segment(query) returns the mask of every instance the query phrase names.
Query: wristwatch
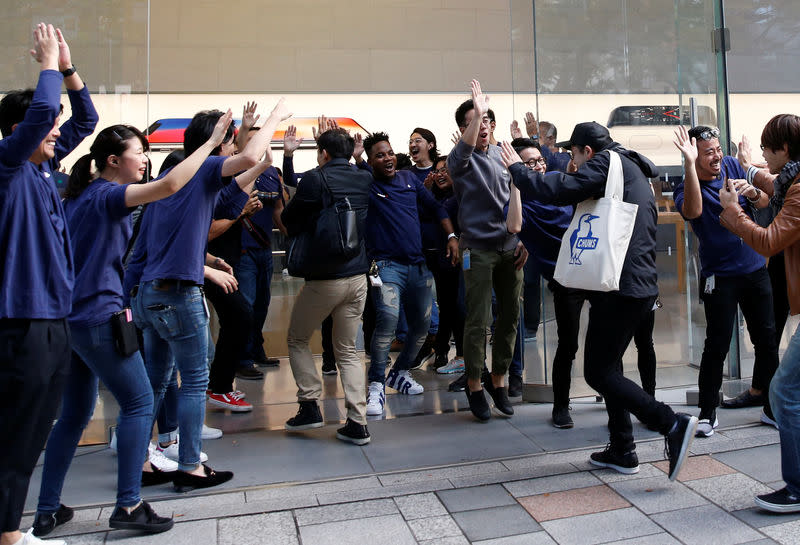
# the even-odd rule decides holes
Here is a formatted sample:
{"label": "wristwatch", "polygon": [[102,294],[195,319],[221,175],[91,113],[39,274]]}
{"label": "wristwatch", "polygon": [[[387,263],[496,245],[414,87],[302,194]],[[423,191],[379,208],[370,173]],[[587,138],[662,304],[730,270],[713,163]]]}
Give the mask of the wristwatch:
{"label": "wristwatch", "polygon": [[73,64],[71,67],[65,70],[61,71],[61,73],[65,78],[69,76],[70,76],[76,72],[76,68]]}
{"label": "wristwatch", "polygon": [[449,233],[447,238],[448,242],[452,239],[457,239],[459,238],[457,234],[453,232],[451,233]]}
{"label": "wristwatch", "polygon": [[761,191],[759,188],[755,187],[754,188],[756,192],[756,196],[752,199],[748,197],[747,198],[751,203],[755,203],[758,202],[761,196]]}
{"label": "wristwatch", "polygon": [[539,134],[537,134],[532,136],[529,138],[535,141],[538,140],[539,140]]}

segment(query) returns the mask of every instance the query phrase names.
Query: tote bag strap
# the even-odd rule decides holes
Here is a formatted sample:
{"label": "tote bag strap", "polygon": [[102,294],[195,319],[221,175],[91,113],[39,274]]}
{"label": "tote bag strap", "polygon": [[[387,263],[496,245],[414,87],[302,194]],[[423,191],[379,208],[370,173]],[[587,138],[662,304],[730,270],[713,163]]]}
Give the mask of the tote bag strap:
{"label": "tote bag strap", "polygon": [[607,150],[609,154],[610,160],[605,193],[605,198],[613,198],[621,201],[623,199],[624,183],[624,179],[621,160],[618,154],[611,150]]}

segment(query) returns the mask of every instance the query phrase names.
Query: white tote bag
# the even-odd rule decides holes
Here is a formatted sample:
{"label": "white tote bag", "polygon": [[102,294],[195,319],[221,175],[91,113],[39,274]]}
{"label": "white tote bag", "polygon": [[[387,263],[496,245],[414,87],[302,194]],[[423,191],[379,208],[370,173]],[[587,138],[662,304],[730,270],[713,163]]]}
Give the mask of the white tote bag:
{"label": "white tote bag", "polygon": [[637,204],[622,201],[624,184],[621,160],[616,152],[607,149],[610,156],[610,162],[604,198],[588,199],[578,204],[569,227],[563,236],[553,278],[565,287],[605,292],[618,290],[620,277],[632,234],[638,207]]}

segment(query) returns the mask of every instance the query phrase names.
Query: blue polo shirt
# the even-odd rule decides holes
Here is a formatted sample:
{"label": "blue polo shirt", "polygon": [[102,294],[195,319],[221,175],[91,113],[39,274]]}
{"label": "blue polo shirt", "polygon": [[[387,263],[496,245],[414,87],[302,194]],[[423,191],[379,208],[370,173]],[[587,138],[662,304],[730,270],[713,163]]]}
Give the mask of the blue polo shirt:
{"label": "blue polo shirt", "polygon": [[95,128],[97,117],[87,89],[67,92],[74,116],[60,127],[61,135],[56,142],[54,158],[38,166],[28,160],[52,128],[59,112],[62,75],[53,69],[41,72],[31,103],[24,117],[12,134],[0,141],[0,318],[35,319],[62,319],[69,316],[74,276],[72,254],[62,204],[51,173],[57,171],[60,160],[73,150]]}
{"label": "blue polo shirt", "polygon": [[126,187],[98,177],[78,197],[64,200],[64,208],[74,254],[75,270],[75,281],[72,300],[72,311],[68,318],[71,326],[90,327],[107,322],[112,314],[122,309],[122,283],[123,271],[122,260],[132,232],[132,224],[129,217],[135,208],[125,207],[125,195]]}
{"label": "blue polo shirt", "polygon": [[571,221],[574,211],[573,206],[564,206],[546,205],[534,199],[522,198],[522,215],[523,219],[522,228],[518,235],[529,253],[530,258],[534,260],[541,275],[548,280],[552,279],[563,236]]}
{"label": "blue polo shirt", "polygon": [[[270,166],[257,178],[254,188],[259,191],[274,192],[279,193],[279,198],[282,199],[282,195],[280,178],[276,167]],[[261,210],[257,212],[250,218],[252,223],[260,227],[267,236],[271,236],[270,235],[274,226],[273,219],[274,206],[275,200],[271,205],[266,206]],[[262,249],[261,245],[258,244],[247,228],[242,228],[241,243],[243,251],[250,250]]]}
{"label": "blue polo shirt", "polygon": [[406,265],[424,263],[420,230],[420,211],[430,214],[440,220],[448,217],[447,212],[435,199],[414,174],[406,170],[396,172],[390,180],[374,179],[370,189],[369,203],[365,236],[368,256],[374,260],[387,259]]}
{"label": "blue polo shirt", "polygon": [[[743,179],[747,176],[736,158],[726,155],[721,161],[721,175],[712,181],[700,181],[703,208],[701,216],[689,221],[699,242],[699,253],[701,265],[701,277],[706,278],[713,275],[724,276],[733,276],[747,274],[765,266],[765,258],[757,253],[739,237],[720,225],[719,217],[722,211],[719,195],[725,176],[731,179]],[[684,192],[684,183],[682,182],[674,188],[673,197],[678,210],[683,216]],[[739,203],[750,216],[750,207],[745,198],[740,196]]]}
{"label": "blue polo shirt", "polygon": [[151,203],[143,218],[143,230],[137,245],[143,243],[146,260],[140,282],[146,282],[158,279],[174,279],[190,281],[200,285],[204,284],[203,271],[208,235],[213,211],[219,191],[223,188],[221,170],[226,157],[213,156],[206,159],[195,175],[181,190],[167,198]]}

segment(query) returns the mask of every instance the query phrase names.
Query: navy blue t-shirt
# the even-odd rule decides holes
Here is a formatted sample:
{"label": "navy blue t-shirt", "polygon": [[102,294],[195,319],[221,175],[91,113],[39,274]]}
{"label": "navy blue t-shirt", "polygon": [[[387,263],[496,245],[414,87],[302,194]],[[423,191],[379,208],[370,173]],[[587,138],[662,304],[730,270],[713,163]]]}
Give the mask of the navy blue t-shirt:
{"label": "navy blue t-shirt", "polygon": [[75,271],[75,280],[72,299],[72,311],[68,318],[71,325],[82,327],[91,327],[107,322],[113,313],[122,309],[122,281],[123,271],[122,260],[132,232],[132,224],[129,217],[135,208],[125,207],[125,195],[126,187],[98,177],[78,197],[65,200],[64,207],[74,255]]}
{"label": "navy blue t-shirt", "polygon": [[180,190],[169,197],[153,203],[148,208],[143,218],[143,231],[137,244],[144,243],[143,251],[146,252],[146,261],[140,282],[146,282],[156,279],[175,279],[191,281],[199,285],[204,284],[203,271],[208,235],[217,194],[223,187],[221,171],[226,157],[213,156],[206,159],[193,178]]}
{"label": "navy blue t-shirt", "polygon": [[[725,177],[732,179],[743,179],[747,176],[736,158],[726,155],[721,161],[721,175],[712,181],[700,181],[703,211],[700,217],[688,220],[699,242],[699,253],[701,265],[701,277],[707,278],[713,275],[732,276],[747,274],[765,266],[765,258],[743,242],[741,238],[721,226],[719,218],[722,211],[719,195]],[[673,195],[677,210],[683,215],[684,193],[684,183],[682,182],[675,187]],[[749,213],[750,207],[744,197],[740,196],[739,202],[743,209]]]}
{"label": "navy blue t-shirt", "polygon": [[518,235],[523,244],[536,264],[539,272],[545,279],[551,280],[553,275],[559,252],[563,235],[569,226],[574,212],[573,206],[563,206],[547,205],[530,198],[522,198],[522,215],[523,219],[522,228]]}
{"label": "navy blue t-shirt", "polygon": [[[281,183],[277,169],[271,165],[257,178],[254,189],[261,191],[279,193],[279,198],[282,199]],[[262,229],[267,236],[270,236],[273,228],[273,214],[275,201],[272,201],[261,210],[257,212],[250,218],[253,223]],[[242,232],[241,240],[242,250],[259,249],[263,248],[259,244],[253,237],[248,229],[244,228]]]}
{"label": "navy blue t-shirt", "polygon": [[386,259],[407,265],[424,262],[420,230],[420,211],[424,211],[440,220],[448,217],[446,211],[435,199],[414,174],[406,170],[396,171],[394,177],[389,180],[374,179],[371,185],[367,218],[366,235],[367,252],[370,259]]}

